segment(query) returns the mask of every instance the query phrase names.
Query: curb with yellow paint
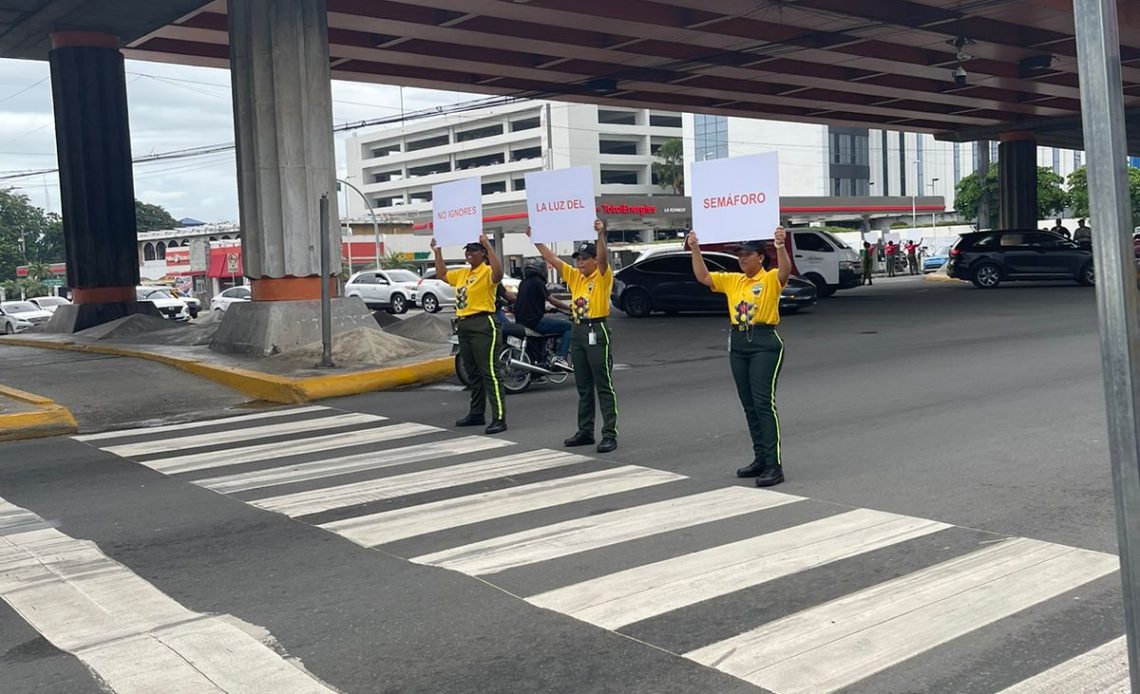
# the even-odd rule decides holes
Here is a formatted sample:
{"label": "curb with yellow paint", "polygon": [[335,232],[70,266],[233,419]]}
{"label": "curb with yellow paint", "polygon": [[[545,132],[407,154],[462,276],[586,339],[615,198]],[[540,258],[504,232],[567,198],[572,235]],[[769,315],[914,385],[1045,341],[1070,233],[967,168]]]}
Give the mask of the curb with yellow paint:
{"label": "curb with yellow paint", "polygon": [[27,405],[34,409],[29,412],[21,412],[0,415],[0,441],[7,441],[74,434],[78,429],[76,421],[68,409],[47,398],[20,390],[0,385],[0,397],[5,397]]}
{"label": "curb with yellow paint", "polygon": [[235,367],[217,365],[198,360],[116,346],[82,343],[65,340],[53,341],[13,337],[2,337],[0,344],[138,358],[158,362],[215,382],[254,398],[282,404],[293,404],[435,382],[454,375],[454,358],[450,356],[431,359],[406,365],[315,376],[301,377],[284,376]]}

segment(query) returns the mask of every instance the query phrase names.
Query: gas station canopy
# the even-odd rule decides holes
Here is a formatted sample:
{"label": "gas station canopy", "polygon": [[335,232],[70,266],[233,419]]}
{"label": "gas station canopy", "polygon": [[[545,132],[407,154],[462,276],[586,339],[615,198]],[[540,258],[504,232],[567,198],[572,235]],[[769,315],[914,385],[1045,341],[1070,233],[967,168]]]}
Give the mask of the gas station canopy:
{"label": "gas station canopy", "polygon": [[[1004,131],[1030,132],[1041,146],[1082,147],[1072,0],[658,0],[327,0],[333,78],[535,98],[927,132],[952,140],[998,139]],[[114,32],[124,40],[130,58],[219,67],[228,65],[227,9],[224,0],[0,0],[0,56],[46,58],[49,31],[77,28]],[[1140,152],[1140,7],[1121,2],[1120,16],[1125,106],[1128,113],[1130,150]]]}

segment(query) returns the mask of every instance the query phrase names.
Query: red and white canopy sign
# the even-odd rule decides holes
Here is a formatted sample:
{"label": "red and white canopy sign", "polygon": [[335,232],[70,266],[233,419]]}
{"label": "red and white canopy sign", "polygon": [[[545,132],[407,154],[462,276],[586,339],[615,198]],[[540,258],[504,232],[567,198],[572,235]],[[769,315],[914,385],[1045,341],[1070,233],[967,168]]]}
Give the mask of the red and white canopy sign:
{"label": "red and white canopy sign", "polygon": [[434,237],[439,246],[455,246],[477,241],[482,232],[483,214],[480,178],[474,177],[432,186],[432,216]]}
{"label": "red and white canopy sign", "polygon": [[572,241],[597,237],[593,225],[596,217],[593,177],[593,168],[586,166],[525,174],[529,222],[532,229],[532,238],[536,242]]}
{"label": "red and white canopy sign", "polygon": [[773,238],[775,229],[780,223],[778,154],[775,152],[722,159],[699,161],[692,164],[691,183],[692,213],[693,229],[703,243],[743,241]]}

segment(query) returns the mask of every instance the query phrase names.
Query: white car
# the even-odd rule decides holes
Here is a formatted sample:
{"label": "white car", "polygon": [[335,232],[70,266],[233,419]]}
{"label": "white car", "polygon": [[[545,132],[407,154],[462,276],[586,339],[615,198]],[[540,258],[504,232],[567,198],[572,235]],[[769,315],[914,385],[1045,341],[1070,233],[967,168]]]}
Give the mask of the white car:
{"label": "white car", "polygon": [[9,301],[0,303],[0,326],[4,334],[10,335],[26,331],[36,326],[47,323],[51,318],[52,314],[28,301]]}
{"label": "white car", "polygon": [[53,314],[59,306],[68,305],[72,303],[64,297],[44,296],[29,299],[29,302],[34,304],[39,308]]}
{"label": "white car", "polygon": [[225,290],[211,299],[211,311],[216,312],[225,312],[233,302],[249,302],[251,299],[251,289],[247,286],[236,286]]}
{"label": "white car", "polygon": [[150,302],[157,308],[164,318],[176,320],[189,320],[190,316],[189,310],[185,302],[172,296],[167,289],[160,287],[149,287],[141,286],[136,288],[136,298],[138,302]]}
{"label": "white car", "polygon": [[[453,287],[442,280],[436,278],[435,268],[429,268],[417,291],[419,305],[427,312],[435,312],[444,306],[453,306],[455,302],[455,291]],[[505,288],[516,295],[521,281],[512,277],[504,276],[500,284]],[[466,267],[462,265],[448,266],[449,271]]]}
{"label": "white car", "polygon": [[404,314],[408,307],[415,304],[417,287],[421,278],[412,271],[401,269],[370,270],[357,273],[351,276],[345,286],[345,297],[360,297],[370,309],[385,309],[394,314]]}

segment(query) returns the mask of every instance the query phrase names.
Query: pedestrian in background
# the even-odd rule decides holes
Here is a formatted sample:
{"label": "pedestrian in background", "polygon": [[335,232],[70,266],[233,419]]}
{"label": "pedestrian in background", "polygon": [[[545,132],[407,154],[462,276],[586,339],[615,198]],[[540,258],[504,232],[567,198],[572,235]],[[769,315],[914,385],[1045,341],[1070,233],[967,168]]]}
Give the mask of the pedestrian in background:
{"label": "pedestrian in background", "polygon": [[860,252],[860,257],[862,264],[862,278],[861,285],[872,285],[872,274],[874,262],[874,248],[868,242],[864,241],[863,248]]}
{"label": "pedestrian in background", "polygon": [[913,240],[909,240],[905,247],[908,266],[908,271],[910,275],[915,275],[919,274],[919,268],[917,254],[917,245]]}
{"label": "pedestrian in background", "polygon": [[[602,437],[596,449],[600,454],[612,451],[617,448],[617,399],[612,376],[613,359],[610,333],[606,320],[610,311],[610,298],[613,285],[613,271],[609,264],[604,225],[597,219],[593,225],[598,240],[579,244],[573,254],[575,266],[566,263],[544,244],[534,244],[543,258],[560,272],[571,294],[571,316],[574,324],[571,335],[571,360],[579,397],[577,433],[563,442],[568,448],[595,444],[595,398],[602,412],[603,424],[601,432]],[[526,235],[532,235],[529,226]]]}
{"label": "pedestrian in background", "polygon": [[792,263],[786,251],[786,233],[783,227],[777,227],[774,236],[778,267],[775,271],[764,268],[766,242],[751,241],[740,244],[736,250],[742,272],[709,272],[700,249],[697,235],[691,232],[688,237],[694,274],[699,282],[726,296],[730,320],[729,358],[731,370],[749,429],[754,458],[752,463],[735,471],[738,477],[756,477],[756,486],[765,487],[781,484],[785,479],[782,464],[781,433],[775,398],[778,381],[783,362],[784,345],[776,329],[779,322],[779,302],[782,289],[787,283]]}
{"label": "pedestrian in background", "polygon": [[1085,223],[1086,219],[1080,219],[1078,222],[1078,226],[1073,235],[1073,240],[1079,244],[1083,244],[1090,245],[1092,241],[1092,229]]}
{"label": "pedestrian in background", "polygon": [[887,243],[885,251],[888,277],[896,277],[896,259],[898,252],[898,247],[895,242],[892,240]]}
{"label": "pedestrian in background", "polygon": [[485,424],[486,405],[489,399],[492,411],[492,420],[485,430],[487,435],[499,433],[507,429],[505,418],[505,392],[502,385],[501,365],[495,357],[503,341],[497,306],[498,288],[503,275],[502,263],[483,233],[479,241],[465,244],[465,258],[469,266],[448,271],[440,249],[433,238],[431,242],[437,276],[455,288],[457,325],[460,355],[468,372],[473,375],[469,413],[455,423],[457,427],[479,426]]}
{"label": "pedestrian in background", "polygon": [[1070,233],[1068,229],[1063,225],[1061,217],[1055,220],[1055,226],[1049,230],[1060,235],[1067,239],[1071,238],[1070,237]]}

